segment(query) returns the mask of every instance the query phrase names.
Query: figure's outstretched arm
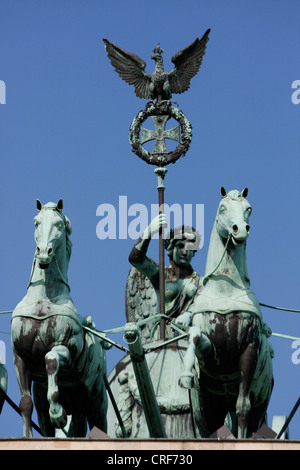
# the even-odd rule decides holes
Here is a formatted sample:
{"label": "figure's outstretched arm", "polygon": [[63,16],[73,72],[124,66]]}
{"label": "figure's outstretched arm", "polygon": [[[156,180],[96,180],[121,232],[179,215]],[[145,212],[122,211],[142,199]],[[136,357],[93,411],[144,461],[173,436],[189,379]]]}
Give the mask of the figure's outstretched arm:
{"label": "figure's outstretched arm", "polygon": [[154,218],[149,225],[145,230],[142,235],[139,239],[135,244],[129,256],[129,262],[134,266],[141,272],[151,280],[155,287],[156,281],[158,286],[159,267],[153,260],[146,256],[146,255],[151,238],[157,233],[159,232],[160,227],[167,227],[167,218],[165,214],[160,214]]}

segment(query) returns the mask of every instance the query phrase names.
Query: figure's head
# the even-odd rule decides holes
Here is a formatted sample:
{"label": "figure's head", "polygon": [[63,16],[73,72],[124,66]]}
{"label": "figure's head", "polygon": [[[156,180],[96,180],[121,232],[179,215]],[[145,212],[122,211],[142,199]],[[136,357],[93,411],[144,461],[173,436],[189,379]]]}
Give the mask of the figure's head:
{"label": "figure's head", "polygon": [[181,226],[171,230],[170,231],[165,240],[165,247],[169,256],[170,260],[173,260],[176,265],[184,267],[189,265],[192,259],[196,252],[199,248],[200,242],[200,236],[198,232],[193,228],[188,226]]}

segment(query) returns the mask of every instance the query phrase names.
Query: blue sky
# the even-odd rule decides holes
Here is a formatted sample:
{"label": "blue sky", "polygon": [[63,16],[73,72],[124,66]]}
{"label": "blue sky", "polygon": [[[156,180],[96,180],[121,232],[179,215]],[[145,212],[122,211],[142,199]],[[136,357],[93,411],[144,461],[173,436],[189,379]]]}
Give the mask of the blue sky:
{"label": "blue sky", "polygon": [[[171,56],[211,28],[210,40],[199,74],[193,79],[189,92],[173,97],[193,125],[193,138],[189,153],[174,165],[168,167],[165,196],[167,204],[204,204],[204,244],[193,260],[193,267],[200,275],[204,273],[209,238],[220,197],[220,187],[224,186],[227,190],[249,188],[248,200],[252,203],[251,230],[247,246],[248,270],[252,287],[260,302],[276,306],[300,309],[299,237],[300,233],[299,190],[299,106],[292,103],[292,83],[300,78],[299,62],[300,42],[300,4],[295,0],[208,1],[200,0],[153,0],[150,4],[135,0],[107,2],[90,0],[14,1],[2,0],[0,20],[0,79],[6,84],[6,104],[0,107],[0,136],[2,224],[0,249],[1,263],[1,310],[12,310],[25,294],[35,248],[33,236],[37,197],[44,203],[64,198],[64,211],[71,221],[73,249],[69,270],[71,294],[78,311],[83,315],[91,314],[99,330],[125,325],[125,285],[129,268],[128,255],[134,243],[132,239],[101,240],[96,236],[97,207],[104,203],[114,205],[119,215],[119,196],[126,196],[128,205],[139,203],[148,207],[157,202],[156,179],[153,169],[130,151],[129,127],[134,117],[144,106],[144,101],[136,97],[132,88],[115,73],[104,51],[103,37],[146,60],[148,72],[153,72],[152,50],[159,41],[164,51],[164,69],[171,69]],[[273,336],[270,340],[275,350],[274,367],[275,384],[268,412],[270,425],[274,415],[288,415],[298,398],[300,365],[292,362],[293,341]],[[264,319],[275,333],[300,337],[300,314],[262,308]],[[22,436],[22,421],[6,404],[0,417],[0,437]],[[0,339],[6,344],[6,358],[9,375],[8,395],[19,404],[19,393],[13,365],[9,336],[1,332]],[[300,413],[299,409],[290,426],[290,438],[300,439]],[[123,355],[114,348],[107,353],[109,372]],[[10,331],[10,315],[0,315],[0,331]],[[154,239],[149,254],[158,261],[158,245]],[[122,336],[114,335],[112,339],[122,342]]]}

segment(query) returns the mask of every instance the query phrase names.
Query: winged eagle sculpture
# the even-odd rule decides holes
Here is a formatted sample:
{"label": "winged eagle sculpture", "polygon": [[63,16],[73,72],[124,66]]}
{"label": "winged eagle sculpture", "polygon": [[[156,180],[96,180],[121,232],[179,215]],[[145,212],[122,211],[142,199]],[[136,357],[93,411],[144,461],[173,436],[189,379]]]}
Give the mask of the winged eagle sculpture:
{"label": "winged eagle sculpture", "polygon": [[137,97],[154,100],[170,100],[172,93],[184,93],[190,86],[191,79],[197,74],[201,65],[209,37],[210,29],[208,29],[201,39],[197,38],[191,44],[175,54],[171,59],[175,66],[171,71],[164,71],[163,60],[162,55],[163,51],[159,45],[154,49],[151,58],[155,60],[155,71],[151,74],[145,72],[146,63],[137,56],[118,47],[104,38],[105,48],[112,65],[121,78],[134,87]]}

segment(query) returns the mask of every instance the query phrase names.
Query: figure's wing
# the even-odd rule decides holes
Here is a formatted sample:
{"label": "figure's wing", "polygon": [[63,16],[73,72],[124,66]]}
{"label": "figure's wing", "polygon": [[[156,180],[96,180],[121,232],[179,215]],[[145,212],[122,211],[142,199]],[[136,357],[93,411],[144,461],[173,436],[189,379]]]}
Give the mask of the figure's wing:
{"label": "figure's wing", "polygon": [[[128,322],[138,322],[157,314],[157,297],[154,289],[149,279],[141,273],[134,267],[130,271],[127,279],[125,296],[126,308],[126,317]],[[154,325],[154,322],[149,322],[142,326],[141,325],[142,335],[142,341],[144,342],[150,339],[151,331]]]}
{"label": "figure's wing", "polygon": [[136,95],[141,98],[149,98],[149,86],[151,82],[151,74],[146,73],[144,70],[146,66],[145,62],[137,56],[120,48],[106,39],[104,37],[105,48],[112,65],[121,78],[129,84],[134,86]]}
{"label": "figure's wing", "polygon": [[181,93],[185,91],[189,88],[191,80],[198,72],[202,62],[203,57],[205,53],[206,47],[209,37],[210,29],[208,29],[200,40],[198,37],[194,42],[177,53],[172,58],[172,62],[175,64],[175,68],[168,73],[169,81],[172,93]]}

